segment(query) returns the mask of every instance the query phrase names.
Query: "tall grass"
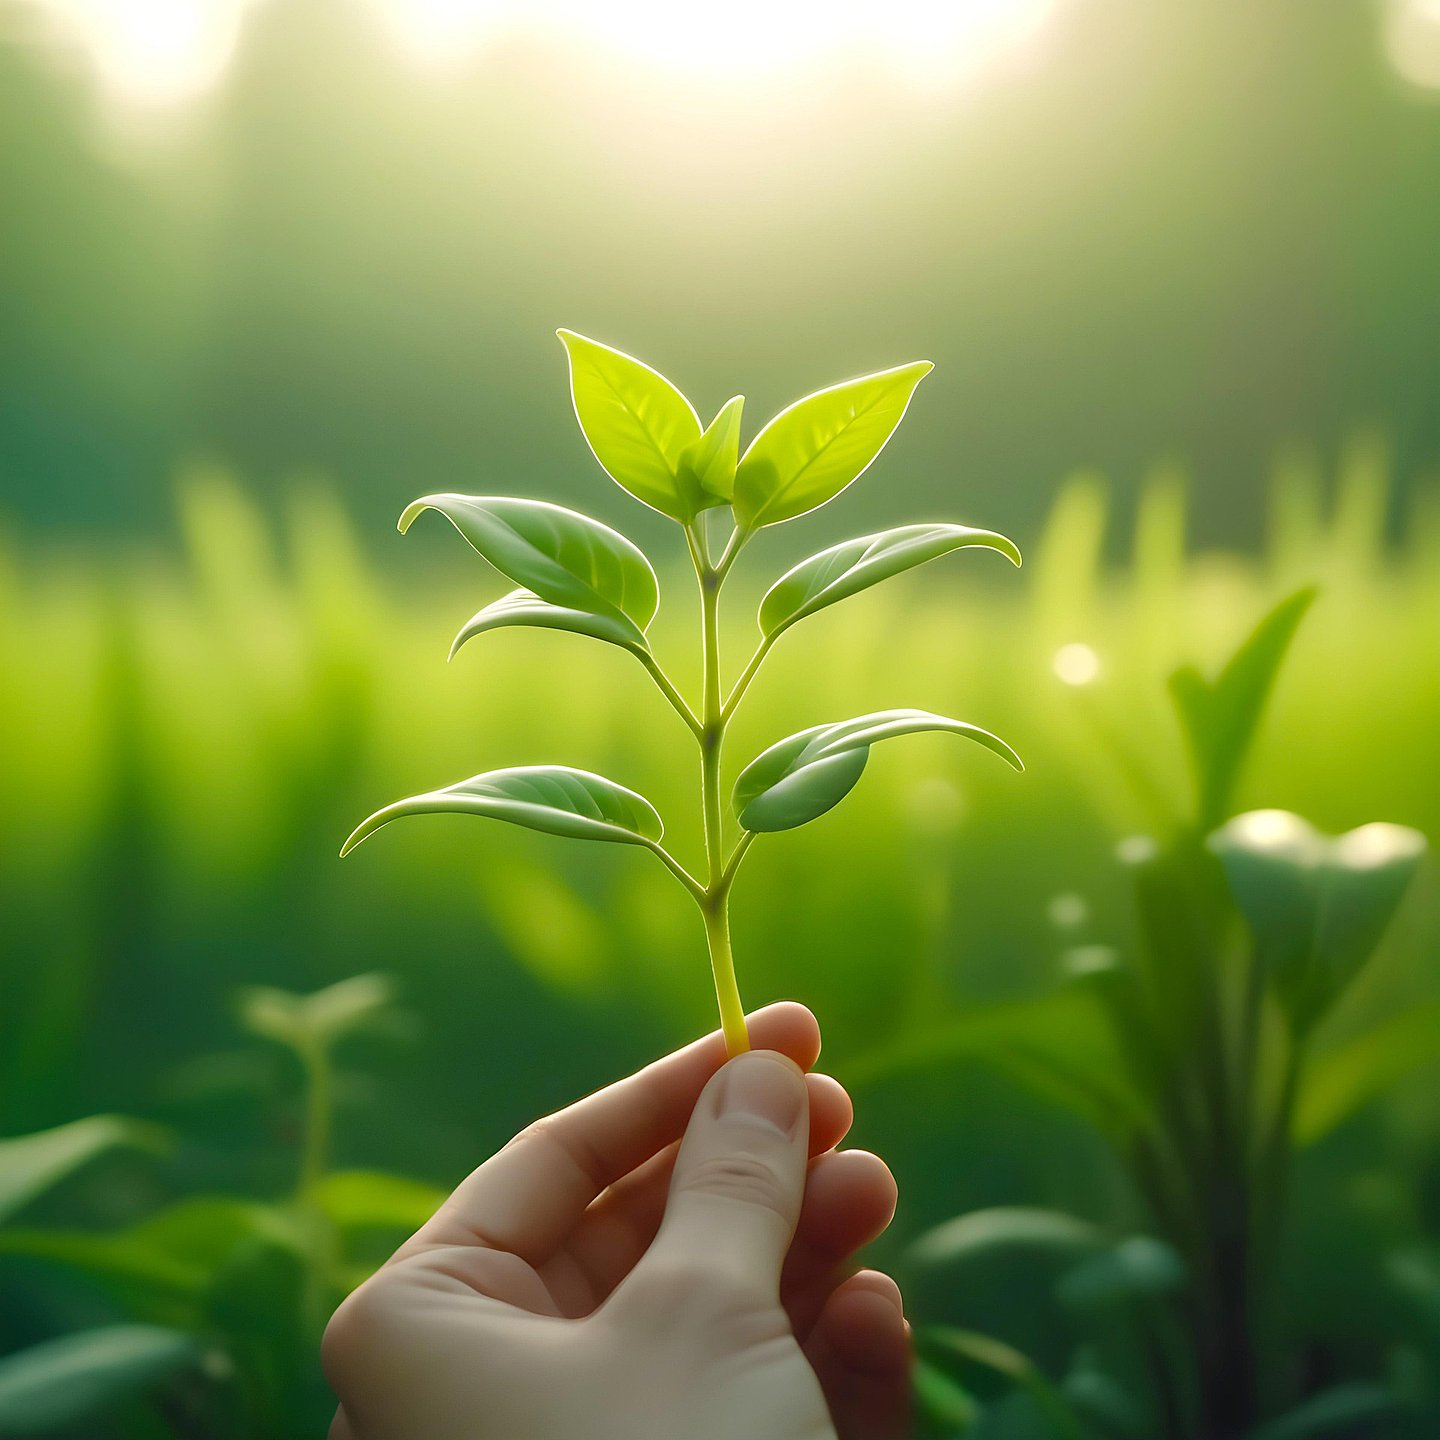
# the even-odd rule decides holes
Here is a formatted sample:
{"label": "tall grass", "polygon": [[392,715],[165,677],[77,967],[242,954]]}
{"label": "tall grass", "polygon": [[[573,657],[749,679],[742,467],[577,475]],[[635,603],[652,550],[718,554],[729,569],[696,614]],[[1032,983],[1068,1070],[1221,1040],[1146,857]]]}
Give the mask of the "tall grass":
{"label": "tall grass", "polygon": [[[524,1120],[709,1024],[709,976],[695,916],[647,856],[565,843],[456,818],[397,828],[340,866],[338,842],[377,803],[502,765],[559,759],[612,775],[681,818],[693,809],[686,747],[658,742],[673,721],[627,656],[572,636],[517,632],[486,637],[447,667],[437,639],[504,586],[442,543],[401,571],[357,539],[333,491],[304,489],[273,523],[223,474],[193,473],[179,486],[179,556],[7,542],[0,551],[0,1128],[15,1133],[107,1108],[186,1119],[197,1137],[173,1162],[174,1179],[262,1189],[281,1169],[287,1119],[274,1081],[238,1050],[229,997],[240,983],[308,989],[364,969],[398,976],[420,1038],[384,1052],[341,1093],[341,1156],[449,1181]],[[776,648],[735,736],[732,764],[792,729],[899,702],[962,715],[1011,737],[1030,767],[1024,778],[937,738],[875,754],[890,783],[863,783],[844,809],[774,846],[737,888],[735,926],[752,1004],[794,994],[820,1013],[834,1070],[862,1075],[866,1056],[923,1038],[949,1021],[1056,991],[1058,951],[1088,934],[1126,935],[1132,922],[1112,847],[1127,833],[1165,828],[1185,808],[1189,782],[1163,680],[1183,660],[1212,666],[1287,587],[1313,580],[1322,593],[1296,644],[1239,795],[1241,805],[1283,805],[1333,830],[1381,817],[1440,832],[1440,504],[1423,499],[1389,544],[1384,460],[1361,443],[1330,482],[1292,459],[1273,478],[1271,540],[1261,557],[1188,552],[1183,480],[1161,472],[1146,487],[1131,536],[1110,534],[1103,481],[1080,475],[1065,485],[1019,579],[988,586],[983,556],[948,559],[908,594],[899,581],[814,620],[804,649]],[[858,1136],[893,1157],[906,1195],[899,1235],[974,1203],[1061,1197],[1078,1208],[1121,1204],[1103,1155],[987,1072],[940,1067],[865,1092]],[[1432,866],[1376,964],[1331,1029],[1333,1046],[1365,1014],[1440,995],[1440,889]],[[1370,1151],[1403,1126],[1407,1154],[1440,1154],[1440,1109],[1416,1088],[1361,1121]],[[1060,1025],[1060,1044],[1099,1043],[1044,1007],[1015,1012],[1019,1029]],[[1087,645],[1098,667],[1089,684],[1059,678],[1056,651]],[[657,645],[676,654],[692,615],[663,598]],[[679,820],[675,848],[693,854],[701,839]],[[566,670],[551,694],[543,677],[552,658]]]}

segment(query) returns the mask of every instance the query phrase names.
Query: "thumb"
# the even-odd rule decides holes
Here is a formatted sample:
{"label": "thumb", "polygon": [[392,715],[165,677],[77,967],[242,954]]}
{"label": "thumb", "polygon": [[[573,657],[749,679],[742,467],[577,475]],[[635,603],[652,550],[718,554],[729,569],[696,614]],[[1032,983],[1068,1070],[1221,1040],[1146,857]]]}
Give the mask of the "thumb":
{"label": "thumb", "polygon": [[781,1269],[800,1214],[807,1167],[809,1116],[808,1092],[801,1069],[785,1055],[770,1051],[750,1051],[728,1062],[710,1081],[697,1102],[676,1159],[665,1216],[651,1250],[637,1268],[705,1274],[734,1287],[778,1296]]}

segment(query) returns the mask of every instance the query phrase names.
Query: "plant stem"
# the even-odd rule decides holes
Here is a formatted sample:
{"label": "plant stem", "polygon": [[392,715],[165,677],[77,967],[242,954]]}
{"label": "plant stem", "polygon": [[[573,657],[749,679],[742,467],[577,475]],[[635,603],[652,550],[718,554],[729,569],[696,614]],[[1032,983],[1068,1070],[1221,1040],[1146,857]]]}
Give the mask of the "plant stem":
{"label": "plant stem", "polygon": [[728,721],[735,711],[759,668],[774,642],[774,636],[766,636],[757,647],[751,658],[732,688],[721,709],[721,721]]}
{"label": "plant stem", "polygon": [[658,662],[648,651],[639,655],[641,662],[654,681],[662,694],[691,731],[698,738],[701,732],[701,723]]}
{"label": "plant stem", "polygon": [[721,697],[719,634],[719,594],[725,575],[744,541],[739,528],[732,534],[718,565],[710,565],[704,532],[697,524],[686,528],[699,585],[702,621],[702,701],[698,737],[701,753],[702,813],[707,863],[707,882],[699,902],[704,921],[722,1029],[731,1056],[749,1049],[743,1009],[736,980],[729,933],[728,902],[734,871],[748,844],[743,838],[732,857],[725,856],[721,788],[721,755],[727,719]]}
{"label": "plant stem", "polygon": [[328,1162],[329,1136],[332,1105],[332,1078],[329,1057],[321,1044],[311,1044],[301,1052],[306,1077],[305,1128],[297,1190],[302,1202],[310,1195],[323,1176]]}

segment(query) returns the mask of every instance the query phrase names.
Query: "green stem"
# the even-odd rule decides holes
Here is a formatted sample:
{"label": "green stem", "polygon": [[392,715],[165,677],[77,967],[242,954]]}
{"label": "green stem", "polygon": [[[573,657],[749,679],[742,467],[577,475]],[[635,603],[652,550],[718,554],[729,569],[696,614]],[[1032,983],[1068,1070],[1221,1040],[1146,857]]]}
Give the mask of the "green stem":
{"label": "green stem", "polygon": [[687,726],[698,738],[701,733],[701,723],[653,655],[646,651],[639,654],[641,662],[663,695]]}
{"label": "green stem", "polygon": [[301,1054],[306,1076],[305,1130],[298,1182],[298,1195],[302,1202],[311,1194],[324,1175],[328,1160],[332,1099],[332,1075],[329,1057],[322,1045],[309,1045]]}
{"label": "green stem", "polygon": [[733,875],[749,843],[743,837],[730,857],[725,855],[721,783],[721,758],[727,718],[721,696],[719,628],[719,595],[724,578],[745,540],[738,527],[731,536],[717,565],[710,565],[704,531],[696,524],[685,529],[699,584],[702,622],[702,698],[698,739],[701,753],[702,813],[708,877],[699,901],[704,921],[721,1023],[729,1052],[733,1055],[749,1049],[743,1009],[736,980],[729,931],[728,904]]}
{"label": "green stem", "polygon": [[760,643],[732,688],[721,709],[721,719],[728,722],[748,689],[750,684],[774,642],[775,636],[766,636]]}

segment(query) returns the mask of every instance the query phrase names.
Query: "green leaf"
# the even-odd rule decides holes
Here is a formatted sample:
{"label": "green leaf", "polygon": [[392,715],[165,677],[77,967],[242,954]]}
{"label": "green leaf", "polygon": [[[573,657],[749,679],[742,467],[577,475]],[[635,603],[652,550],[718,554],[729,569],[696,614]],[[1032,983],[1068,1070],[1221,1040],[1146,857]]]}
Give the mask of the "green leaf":
{"label": "green leaf", "polygon": [[157,1152],[164,1148],[167,1134],[159,1127],[111,1114],[87,1117],[47,1130],[0,1140],[0,1222],[11,1217],[55,1185],[106,1151],[123,1147]]}
{"label": "green leaf", "polygon": [[1281,601],[1264,617],[1211,683],[1192,666],[1183,667],[1170,676],[1170,688],[1189,747],[1197,782],[1201,827],[1208,830],[1225,818],[1232,793],[1276,677],[1298,627],[1317,594],[1313,588],[1303,588]]}
{"label": "green leaf", "polygon": [[198,1360],[201,1348],[194,1336],[175,1330],[146,1325],[124,1324],[95,1328],[39,1344],[0,1360],[0,1436],[40,1435],[76,1426]]}
{"label": "green leaf", "polygon": [[432,508],[445,516],[471,545],[497,570],[552,605],[631,621],[643,633],[658,608],[658,582],[647,558],[631,541],[593,518],[548,502],[502,497],[437,494],[416,499],[402,514],[398,527],[403,535],[421,512]]}
{"label": "green leaf", "polygon": [[446,813],[472,814],[511,822],[535,830],[573,838],[648,845],[660,840],[664,823],[645,798],[599,775],[563,766],[530,766],[488,772],[446,788],[398,801],[367,818],[350,836],[341,850],[342,857],[382,826],[403,815]]}
{"label": "green leaf", "polygon": [[[1324,1436],[1351,1436],[1358,1426],[1369,1426],[1375,1422],[1395,1419],[1406,1407],[1394,1392],[1382,1386],[1357,1382],[1341,1385],[1312,1397],[1285,1415],[1252,1431],[1250,1440],[1311,1440]],[[1369,1432],[1378,1436],[1382,1433],[1379,1429]]]}
{"label": "green leaf", "polygon": [[361,1171],[330,1172],[306,1196],[340,1231],[349,1232],[376,1229],[392,1229],[415,1232],[433,1216],[447,1197],[448,1192],[438,1187],[404,1177],[381,1172]]}
{"label": "green leaf", "polygon": [[1006,743],[978,727],[920,710],[902,709],[875,713],[802,731],[771,746],[744,769],[736,781],[733,802],[735,812],[745,830],[761,832],[781,831],[807,823],[832,808],[854,787],[863,771],[872,744],[885,739],[927,731],[942,731],[966,736],[994,752],[1020,771],[1025,767]]}
{"label": "green leaf", "polygon": [[449,655],[451,659],[468,640],[485,632],[509,626],[526,626],[555,629],[585,635],[619,646],[637,654],[649,653],[644,632],[628,617],[558,606],[545,601],[533,592],[522,588],[513,591],[482,609],[464,625],[453,641]]}
{"label": "green leaf", "polygon": [[1076,1265],[1059,1282],[1056,1295],[1064,1303],[1075,1308],[1111,1305],[1120,1301],[1169,1295],[1181,1289],[1186,1281],[1185,1265],[1173,1247],[1151,1236],[1137,1235],[1128,1238]]}
{"label": "green leaf", "polygon": [[1296,1140],[1303,1145],[1318,1141],[1355,1112],[1411,1074],[1440,1063],[1440,1000],[1429,1000],[1400,1011],[1333,1050],[1314,1056],[1308,1064],[1295,1122]]}
{"label": "green leaf", "polygon": [[1234,901],[1252,930],[1258,959],[1274,982],[1279,997],[1297,1028],[1307,1032],[1340,996],[1377,947],[1424,855],[1426,838],[1409,827],[1380,823],[1366,825],[1335,838],[1323,835],[1298,816],[1285,811],[1263,810],[1237,816],[1210,837],[1208,845],[1220,857]]}
{"label": "green leaf", "polygon": [[241,1021],[252,1033],[302,1051],[317,1045],[328,1047],[346,1035],[366,1027],[391,1010],[394,1000],[394,985],[387,975],[372,973],[348,978],[306,996],[271,987],[247,987],[238,992],[237,1001]]}
{"label": "green leaf", "polygon": [[1027,1356],[1008,1344],[986,1335],[945,1326],[932,1326],[917,1332],[917,1342],[922,1354],[951,1356],[1003,1377],[1030,1396],[1036,1406],[1061,1434],[1071,1440],[1086,1440],[1088,1429],[1075,1413],[1064,1394]]}
{"label": "green leaf", "polygon": [[696,487],[705,500],[701,508],[727,502],[732,498],[738,461],[740,428],[744,397],[737,395],[726,402],[700,437],[686,446],[680,457],[679,473]]}
{"label": "green leaf", "polygon": [[962,547],[981,546],[1000,552],[1019,567],[1021,559],[1018,549],[1004,535],[954,524],[930,523],[904,526],[842,542],[806,559],[779,579],[763,597],[759,610],[760,630],[771,639],[799,620],[878,583]]}
{"label": "green leaf", "polygon": [[670,381],[637,359],[566,329],[556,331],[569,356],[572,396],[577,419],[594,456],[612,480],[645,504],[683,523],[718,499],[703,492],[692,470],[680,463],[688,447],[701,438],[700,421],[689,401]]}
{"label": "green leaf", "polygon": [[964,1435],[978,1422],[981,1412],[979,1402],[958,1382],[938,1367],[923,1359],[915,1361],[913,1372],[913,1386],[918,1407],[928,1422],[951,1438]]}
{"label": "green leaf", "polygon": [[1037,1207],[995,1207],[967,1213],[924,1232],[910,1246],[906,1255],[915,1264],[926,1267],[959,1263],[999,1250],[1032,1250],[1070,1256],[1092,1252],[1110,1243],[1108,1235],[1099,1226],[1064,1212]]}
{"label": "green leaf", "polygon": [[797,401],[770,420],[751,443],[737,467],[733,504],[738,521],[748,529],[779,523],[826,504],[859,477],[879,455],[903,417],[918,383],[934,366],[926,360],[840,383]]}

